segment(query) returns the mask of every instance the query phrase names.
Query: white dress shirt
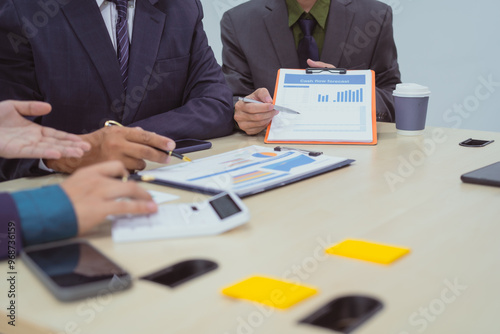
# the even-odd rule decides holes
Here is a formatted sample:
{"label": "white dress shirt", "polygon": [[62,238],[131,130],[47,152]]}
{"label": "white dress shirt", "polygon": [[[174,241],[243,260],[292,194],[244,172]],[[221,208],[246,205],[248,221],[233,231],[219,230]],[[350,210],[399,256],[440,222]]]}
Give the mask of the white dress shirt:
{"label": "white dress shirt", "polygon": [[[113,2],[104,0],[96,0],[99,7],[110,37],[116,52],[117,47],[116,38],[116,23],[118,19],[118,13],[116,9],[116,6]],[[135,12],[135,0],[128,0],[128,10],[127,17],[129,40],[131,44],[132,38],[133,24]]]}

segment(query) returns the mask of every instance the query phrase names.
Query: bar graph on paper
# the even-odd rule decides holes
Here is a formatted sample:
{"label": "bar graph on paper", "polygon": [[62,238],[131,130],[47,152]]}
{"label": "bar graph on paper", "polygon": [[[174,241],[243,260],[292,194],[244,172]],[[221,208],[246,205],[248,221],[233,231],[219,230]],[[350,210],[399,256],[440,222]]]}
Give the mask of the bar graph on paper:
{"label": "bar graph on paper", "polygon": [[363,102],[363,89],[362,88],[355,90],[351,90],[339,91],[335,96],[335,98],[330,98],[330,94],[324,94],[326,95],[318,94],[316,95],[318,96],[317,101],[318,103],[333,102],[339,102],[337,103],[343,102],[347,103],[358,102]]}
{"label": "bar graph on paper", "polygon": [[372,120],[372,76],[371,71],[353,71],[345,75],[308,75],[296,70],[285,70],[281,69],[275,103],[299,111],[300,115],[293,115],[281,113],[274,117],[267,139],[271,141],[350,141],[369,142],[373,141]]}

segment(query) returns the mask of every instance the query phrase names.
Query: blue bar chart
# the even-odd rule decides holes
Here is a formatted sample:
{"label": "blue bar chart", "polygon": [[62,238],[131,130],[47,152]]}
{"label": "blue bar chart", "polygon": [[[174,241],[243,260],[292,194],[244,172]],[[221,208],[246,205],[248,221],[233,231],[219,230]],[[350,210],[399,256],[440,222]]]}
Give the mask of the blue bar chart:
{"label": "blue bar chart", "polygon": [[[332,99],[331,102],[348,102],[346,103],[353,102],[363,102],[363,88],[359,88],[361,89],[353,90],[348,90],[337,92],[337,94],[336,99]],[[329,94],[321,95],[323,94],[318,94],[318,99],[317,101],[321,103],[324,102],[330,102],[330,98]]]}
{"label": "blue bar chart", "polygon": [[328,93],[327,95],[324,95],[318,94],[318,102],[327,102],[329,101],[329,97]]}

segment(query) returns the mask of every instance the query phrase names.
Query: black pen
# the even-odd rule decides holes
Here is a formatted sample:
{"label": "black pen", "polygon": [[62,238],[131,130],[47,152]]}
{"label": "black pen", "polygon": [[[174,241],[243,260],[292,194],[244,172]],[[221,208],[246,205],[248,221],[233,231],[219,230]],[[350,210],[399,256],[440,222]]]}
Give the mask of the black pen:
{"label": "black pen", "polygon": [[[191,162],[192,161],[191,159],[187,157],[172,151],[166,150],[161,149],[156,147],[152,147],[155,149],[168,155],[168,156],[172,156],[182,160],[185,161]],[[120,123],[116,121],[112,120],[109,120],[105,122],[104,126],[118,126],[122,127],[124,126]]]}
{"label": "black pen", "polygon": [[159,151],[164,153],[170,156],[171,156],[175,157],[184,161],[190,162],[193,161],[189,158],[181,154],[177,153],[173,151],[164,150],[156,147],[152,147]]}
{"label": "black pen", "polygon": [[138,181],[149,182],[155,181],[156,178],[154,176],[150,175],[144,175],[134,174],[130,174],[130,175],[119,177],[116,178],[123,180],[122,181],[122,182],[126,182],[130,180]]}
{"label": "black pen", "polygon": [[300,152],[306,154],[310,156],[319,156],[323,154],[323,152],[313,151],[303,149],[280,146],[278,146],[274,148],[274,151],[295,151]]}

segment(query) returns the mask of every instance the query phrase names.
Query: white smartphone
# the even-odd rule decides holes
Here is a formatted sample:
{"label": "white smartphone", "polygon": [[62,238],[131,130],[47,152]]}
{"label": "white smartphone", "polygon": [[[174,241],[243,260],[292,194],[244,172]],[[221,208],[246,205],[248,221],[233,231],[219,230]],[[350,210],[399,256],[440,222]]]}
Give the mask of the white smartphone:
{"label": "white smartphone", "polygon": [[22,259],[25,263],[38,277],[42,282],[59,300],[68,301],[109,293],[128,288],[131,284],[131,278],[129,274],[88,243],[82,240],[52,243],[25,248],[21,253]]}
{"label": "white smartphone", "polygon": [[234,228],[246,222],[250,219],[250,214],[248,209],[237,195],[228,192],[224,192],[214,196],[207,200],[199,203],[188,203],[160,205],[157,213],[145,216],[140,216],[120,217],[114,220],[112,230],[112,235],[113,241],[118,242],[146,240],[168,238],[187,237],[218,234]]}

